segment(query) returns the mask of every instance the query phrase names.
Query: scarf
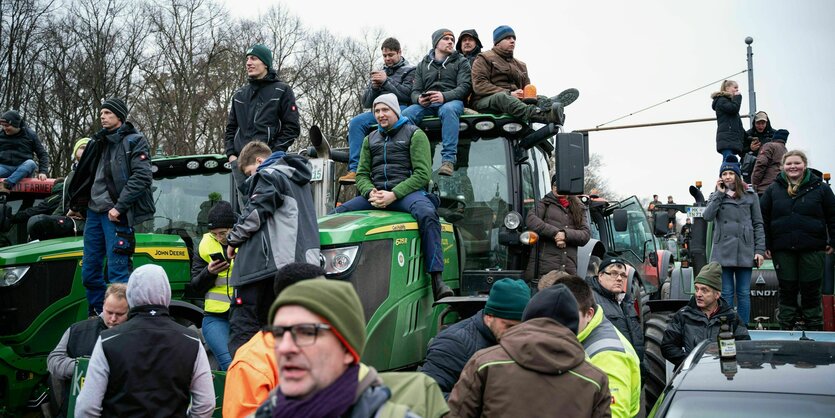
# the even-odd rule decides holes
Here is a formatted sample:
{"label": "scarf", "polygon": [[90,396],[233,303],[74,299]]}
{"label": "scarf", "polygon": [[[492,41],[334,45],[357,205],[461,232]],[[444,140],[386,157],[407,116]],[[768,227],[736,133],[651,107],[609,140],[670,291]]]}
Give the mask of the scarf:
{"label": "scarf", "polygon": [[794,198],[797,194],[800,187],[809,182],[811,175],[811,170],[806,169],[802,178],[799,183],[793,183],[784,172],[779,175],[782,175],[788,184],[787,191],[790,197]]}
{"label": "scarf", "polygon": [[290,417],[295,418],[338,418],[347,412],[353,404],[359,384],[359,364],[353,364],[339,378],[330,385],[305,399],[286,398],[281,392],[280,385],[276,394],[277,398],[277,403],[272,416],[276,418]]}
{"label": "scarf", "polygon": [[564,208],[568,208],[569,204],[569,200],[565,196],[559,195],[558,197],[557,195],[558,203]]}

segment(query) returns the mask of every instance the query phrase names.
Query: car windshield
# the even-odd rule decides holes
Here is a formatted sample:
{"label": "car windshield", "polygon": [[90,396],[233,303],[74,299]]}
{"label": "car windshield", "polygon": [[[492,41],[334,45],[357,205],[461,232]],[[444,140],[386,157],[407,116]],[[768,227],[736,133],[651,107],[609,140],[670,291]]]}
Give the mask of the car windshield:
{"label": "car windshield", "polygon": [[709,417],[714,418],[730,417],[739,418],[765,418],[802,417],[807,418],[832,417],[835,410],[835,396],[823,396],[777,393],[725,392],[711,392],[677,391],[671,401],[670,407],[663,416],[669,418]]}

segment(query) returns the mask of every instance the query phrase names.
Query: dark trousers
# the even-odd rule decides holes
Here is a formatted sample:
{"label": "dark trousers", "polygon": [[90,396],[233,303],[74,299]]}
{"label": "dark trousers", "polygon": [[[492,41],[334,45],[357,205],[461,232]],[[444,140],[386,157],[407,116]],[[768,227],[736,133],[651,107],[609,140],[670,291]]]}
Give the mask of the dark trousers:
{"label": "dark trousers", "polygon": [[[779,283],[779,321],[782,329],[793,329],[796,320],[804,319],[806,330],[821,330],[823,321],[821,304],[822,300],[821,291],[824,269],[824,260],[825,256],[823,251],[773,251],[772,255]],[[798,306],[798,294],[800,301]]]}
{"label": "dark trousers", "polygon": [[237,349],[248,341],[266,325],[272,323],[272,318],[267,319],[269,308],[276,298],[273,288],[273,279],[264,279],[253,283],[235,287],[235,299],[230,307],[229,316],[229,354],[233,358]]}

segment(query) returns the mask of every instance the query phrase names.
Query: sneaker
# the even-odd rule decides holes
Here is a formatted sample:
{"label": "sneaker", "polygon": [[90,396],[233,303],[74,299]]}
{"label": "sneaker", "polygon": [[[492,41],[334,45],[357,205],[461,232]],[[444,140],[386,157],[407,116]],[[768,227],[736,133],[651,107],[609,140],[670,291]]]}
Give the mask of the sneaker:
{"label": "sneaker", "polygon": [[446,176],[452,176],[453,172],[454,172],[454,166],[452,162],[448,161],[444,161],[438,172],[439,175]]}
{"label": "sneaker", "polygon": [[579,96],[579,91],[574,88],[570,88],[563,91],[556,96],[550,98],[553,102],[557,102],[561,103],[563,107],[566,107],[573,103]]}
{"label": "sneaker", "polygon": [[351,171],[346,174],[338,179],[339,183],[348,184],[354,184],[356,181],[356,172]]}

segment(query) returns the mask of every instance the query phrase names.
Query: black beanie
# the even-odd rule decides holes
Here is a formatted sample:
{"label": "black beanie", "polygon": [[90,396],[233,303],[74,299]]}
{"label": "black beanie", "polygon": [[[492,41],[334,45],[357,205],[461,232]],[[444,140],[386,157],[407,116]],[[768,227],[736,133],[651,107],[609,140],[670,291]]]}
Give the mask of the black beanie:
{"label": "black beanie", "polygon": [[0,121],[7,123],[11,126],[19,129],[23,124],[23,119],[21,115],[17,111],[13,110],[9,110],[5,112],[0,117]]}
{"label": "black beanie", "polygon": [[577,302],[570,290],[564,284],[558,284],[542,290],[532,297],[523,314],[522,321],[539,318],[551,318],[569,329],[576,335],[578,331],[579,323],[579,310]]}
{"label": "black beanie", "polygon": [[211,209],[208,214],[208,229],[223,228],[231,228],[236,222],[236,217],[229,202],[220,200]]}
{"label": "black beanie", "polygon": [[114,113],[118,117],[120,121],[125,122],[128,112],[127,106],[123,100],[114,97],[106,100],[102,103],[102,109],[107,109]]}

